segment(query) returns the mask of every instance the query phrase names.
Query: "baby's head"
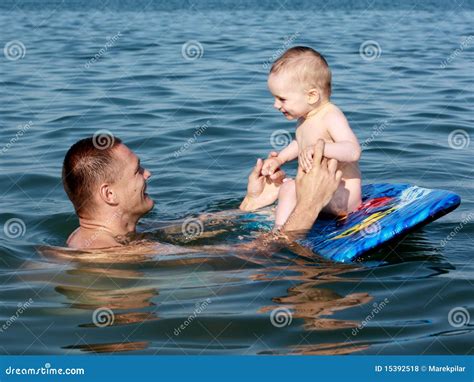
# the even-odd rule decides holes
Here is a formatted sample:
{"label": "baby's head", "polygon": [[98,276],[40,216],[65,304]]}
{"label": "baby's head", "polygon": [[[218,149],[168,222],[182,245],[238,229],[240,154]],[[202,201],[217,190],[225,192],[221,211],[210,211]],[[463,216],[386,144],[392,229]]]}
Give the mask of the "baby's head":
{"label": "baby's head", "polygon": [[329,100],[331,93],[331,72],[325,59],[321,54],[309,47],[297,46],[289,49],[280,57],[274,62],[271,68],[268,80],[268,86],[275,99],[274,107],[281,111],[288,120],[307,116],[306,115],[312,110]]}

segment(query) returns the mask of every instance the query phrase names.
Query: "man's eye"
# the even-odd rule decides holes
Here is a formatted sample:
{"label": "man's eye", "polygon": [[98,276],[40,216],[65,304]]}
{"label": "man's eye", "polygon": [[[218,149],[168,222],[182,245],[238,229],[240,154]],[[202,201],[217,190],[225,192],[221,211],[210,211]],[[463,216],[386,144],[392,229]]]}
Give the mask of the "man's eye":
{"label": "man's eye", "polygon": [[285,102],[286,100],[287,99],[280,98],[281,103],[282,102]]}

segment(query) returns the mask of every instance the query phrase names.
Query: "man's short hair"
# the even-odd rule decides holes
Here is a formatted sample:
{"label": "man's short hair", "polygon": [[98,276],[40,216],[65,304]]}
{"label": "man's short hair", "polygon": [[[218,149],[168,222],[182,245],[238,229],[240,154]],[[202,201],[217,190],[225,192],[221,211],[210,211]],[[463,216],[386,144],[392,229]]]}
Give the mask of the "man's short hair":
{"label": "man's short hair", "polygon": [[120,169],[120,165],[114,164],[113,149],[122,142],[119,138],[110,136],[106,146],[102,145],[95,137],[85,138],[73,144],[66,154],[64,159],[62,173],[62,180],[64,188],[78,215],[93,207],[94,193],[99,185],[104,182],[114,182]]}
{"label": "man's short hair", "polygon": [[331,72],[328,64],[326,60],[320,53],[309,47],[301,46],[297,46],[289,49],[274,62],[270,70],[270,74],[284,72],[290,73],[306,87],[311,88],[317,88],[322,92],[322,96],[329,99],[331,92]]}

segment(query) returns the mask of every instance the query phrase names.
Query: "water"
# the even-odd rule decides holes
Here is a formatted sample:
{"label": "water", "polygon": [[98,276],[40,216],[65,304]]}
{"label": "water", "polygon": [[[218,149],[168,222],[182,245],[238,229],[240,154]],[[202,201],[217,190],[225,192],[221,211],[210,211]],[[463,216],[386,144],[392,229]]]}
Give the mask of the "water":
{"label": "water", "polygon": [[[154,2],[134,7],[125,1],[90,7],[84,2],[19,3],[6,1],[1,5],[2,45],[16,39],[25,46],[24,57],[15,61],[0,56],[1,223],[16,217],[26,224],[17,239],[1,232],[1,354],[78,354],[86,352],[125,352],[139,354],[472,354],[472,322],[450,322],[450,311],[473,314],[472,292],[474,273],[472,262],[473,154],[472,138],[473,8],[471,2],[394,6],[340,2],[334,6],[324,3],[314,12],[302,1],[290,12],[284,4],[248,9],[244,4],[213,9],[215,3],[165,5]],[[292,125],[275,112],[265,83],[268,64],[290,44],[311,45],[326,55],[334,74],[333,101],[343,109],[365,149],[361,163],[364,182],[407,182],[430,188],[445,188],[461,194],[462,204],[457,210],[358,264],[341,265],[299,257],[287,249],[245,258],[234,249],[216,253],[217,249],[244,241],[258,233],[242,231],[232,214],[245,192],[247,175],[256,158],[271,150],[270,134],[277,129],[292,130]],[[68,235],[78,224],[60,183],[61,162],[70,144],[101,129],[111,130],[136,152],[153,175],[147,189],[157,205],[140,223],[139,230],[158,241],[178,244],[187,249],[180,251],[152,249],[84,256],[63,250],[61,259],[51,255],[50,246],[62,247]],[[179,234],[182,220],[202,213],[229,211],[222,221],[205,222],[203,236],[188,242]],[[375,40],[375,55],[360,56],[362,42]],[[182,54],[184,43],[199,41],[197,56]],[[93,312],[99,309],[106,315],[94,326]],[[162,228],[177,223],[177,234]],[[282,313],[272,324],[271,311]],[[450,141],[450,132],[463,130]],[[191,252],[199,244],[208,248]]]}

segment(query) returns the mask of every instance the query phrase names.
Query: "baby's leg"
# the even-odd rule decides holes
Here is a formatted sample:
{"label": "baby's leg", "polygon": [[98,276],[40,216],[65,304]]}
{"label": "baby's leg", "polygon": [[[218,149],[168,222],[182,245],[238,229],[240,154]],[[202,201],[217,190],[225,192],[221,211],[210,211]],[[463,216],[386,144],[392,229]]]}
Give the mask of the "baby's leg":
{"label": "baby's leg", "polygon": [[355,181],[348,180],[350,181],[341,180],[339,186],[330,202],[323,208],[323,212],[333,215],[338,216],[344,216],[354,211],[360,206],[361,202],[361,188],[359,180]]}
{"label": "baby's leg", "polygon": [[295,180],[289,179],[280,186],[278,201],[278,204],[275,215],[275,228],[277,229],[284,225],[291,214],[296,205],[296,193]]}

